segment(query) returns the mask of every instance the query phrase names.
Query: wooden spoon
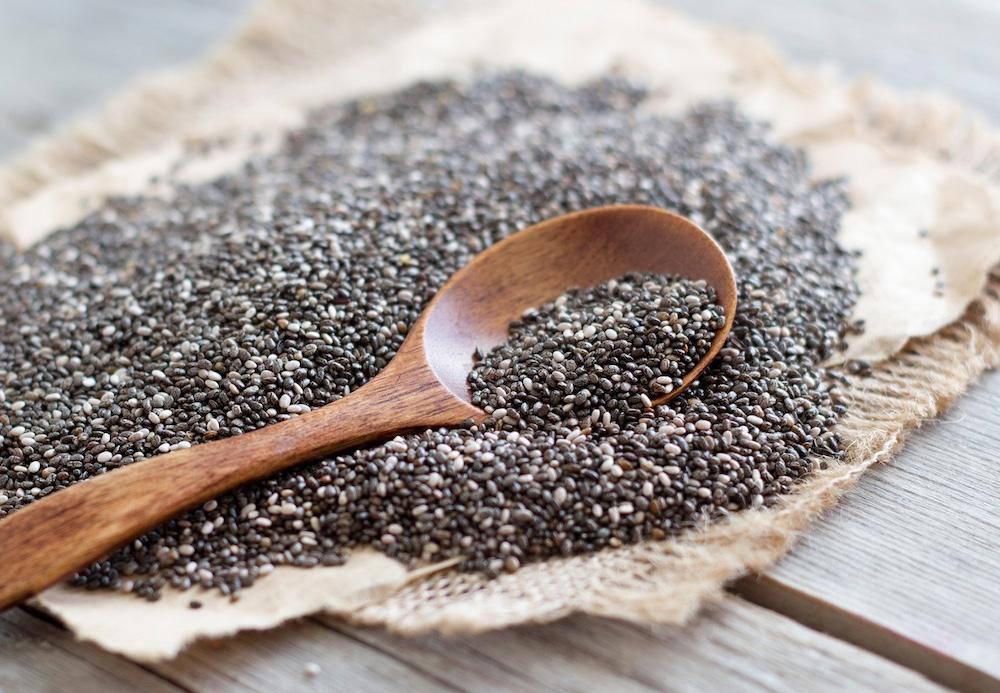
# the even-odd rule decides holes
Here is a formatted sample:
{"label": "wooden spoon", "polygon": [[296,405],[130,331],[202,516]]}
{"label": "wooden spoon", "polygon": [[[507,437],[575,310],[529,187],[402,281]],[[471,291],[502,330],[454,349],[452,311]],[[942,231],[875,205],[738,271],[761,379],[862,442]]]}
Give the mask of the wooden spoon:
{"label": "wooden spoon", "polygon": [[593,286],[629,272],[651,272],[703,279],[714,287],[727,320],[706,354],[675,391],[654,401],[658,405],[685,389],[719,352],[731,328],[736,306],[736,289],[732,268],[718,245],[703,231],[685,218],[650,206],[614,206],[587,210],[548,220],[515,234],[487,249],[449,280],[419,317],[393,360],[374,379],[346,397],[303,415],[245,434],[160,455],[81,482],[35,502],[0,522],[0,610],[17,603],[108,554],[111,550],[182,512],[239,486],[293,466],[408,431],[458,424],[469,419],[480,420],[486,415],[471,404],[467,380],[475,348],[485,351],[506,340],[509,323],[529,308],[540,306],[572,288]]}

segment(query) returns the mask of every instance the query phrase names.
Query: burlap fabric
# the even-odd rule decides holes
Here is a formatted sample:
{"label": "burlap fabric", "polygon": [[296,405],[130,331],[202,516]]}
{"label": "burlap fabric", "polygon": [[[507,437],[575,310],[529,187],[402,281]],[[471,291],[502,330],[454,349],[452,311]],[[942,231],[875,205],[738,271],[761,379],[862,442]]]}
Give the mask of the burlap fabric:
{"label": "burlap fabric", "polygon": [[[252,150],[268,149],[312,104],[391,89],[419,78],[450,77],[464,79],[486,68],[522,67],[574,82],[614,70],[643,81],[654,89],[649,108],[671,113],[701,99],[733,98],[744,110],[773,123],[777,138],[806,149],[818,176],[847,175],[853,207],[843,222],[842,241],[865,252],[860,275],[864,294],[856,312],[868,322],[867,334],[853,341],[848,355],[877,360],[874,375],[850,382],[851,412],[839,428],[848,450],[847,460],[818,473],[774,509],[745,513],[678,538],[531,565],[492,581],[438,564],[411,571],[376,553],[360,551],[343,568],[278,569],[233,604],[212,593],[197,594],[202,610],[186,608],[193,595],[170,592],[154,605],[128,596],[53,588],[38,600],[82,637],[136,658],[168,658],[196,637],[224,635],[248,628],[265,628],[320,609],[408,633],[427,631],[466,632],[552,619],[577,611],[642,621],[679,624],[721,593],[724,583],[748,571],[762,570],[786,551],[796,536],[872,465],[889,459],[909,431],[947,406],[980,373],[1000,361],[1000,275],[989,273],[1000,258],[1000,136],[960,107],[925,97],[902,97],[872,84],[847,84],[828,72],[793,68],[759,39],[703,26],[644,2],[573,1],[472,3],[442,0],[418,5],[401,0],[264,2],[238,35],[199,65],[143,83],[114,100],[97,116],[48,139],[0,171],[0,231],[24,245],[77,218],[110,193],[137,192],[170,195],[169,186],[149,181],[152,173],[199,181],[233,167]],[[947,285],[942,295],[935,295],[930,267],[937,265]],[[190,156],[196,142],[211,142],[209,155]]]}

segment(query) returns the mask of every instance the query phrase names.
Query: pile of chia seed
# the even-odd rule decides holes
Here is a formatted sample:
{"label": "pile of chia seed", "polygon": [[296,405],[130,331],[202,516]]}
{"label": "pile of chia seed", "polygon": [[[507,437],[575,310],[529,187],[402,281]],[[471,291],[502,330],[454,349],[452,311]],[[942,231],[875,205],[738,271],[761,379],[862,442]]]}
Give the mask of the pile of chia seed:
{"label": "pile of chia seed", "polygon": [[536,429],[562,424],[568,418],[608,426],[613,421],[623,426],[651,407],[652,400],[674,391],[708,351],[717,332],[726,324],[723,309],[715,303],[715,291],[704,282],[648,274],[629,274],[594,288],[570,291],[551,303],[526,312],[519,321],[512,323],[510,340],[490,351],[468,377],[473,403],[505,425]]}
{"label": "pile of chia seed", "polygon": [[[705,104],[673,119],[644,112],[644,90],[612,78],[573,89],[522,73],[487,76],[469,85],[421,84],[387,96],[337,104],[315,113],[275,154],[251,160],[238,172],[207,184],[178,188],[173,199],[121,198],[22,253],[0,250],[0,515],[6,515],[62,487],[143,458],[261,427],[340,398],[373,377],[391,358],[420,311],[448,276],[493,242],[544,218],[596,205],[639,202],[677,210],[705,228],[725,247],[738,275],[740,301],[733,332],[719,358],[689,390],[654,413],[623,404],[612,417],[557,407],[544,417],[493,418],[484,426],[428,431],[302,467],[232,492],[158,528],[78,575],[78,585],[123,589],[154,599],[164,586],[212,586],[232,595],[280,565],[341,564],[353,546],[370,545],[405,562],[461,556],[461,568],[495,574],[530,561],[660,537],[739,510],[771,504],[825,457],[840,454],[834,427],[842,408],[833,402],[821,362],[841,344],[856,295],[853,257],[834,240],[846,200],[839,182],[812,182],[804,155],[772,142],[766,129],[725,104]],[[531,367],[512,352],[512,373]]]}

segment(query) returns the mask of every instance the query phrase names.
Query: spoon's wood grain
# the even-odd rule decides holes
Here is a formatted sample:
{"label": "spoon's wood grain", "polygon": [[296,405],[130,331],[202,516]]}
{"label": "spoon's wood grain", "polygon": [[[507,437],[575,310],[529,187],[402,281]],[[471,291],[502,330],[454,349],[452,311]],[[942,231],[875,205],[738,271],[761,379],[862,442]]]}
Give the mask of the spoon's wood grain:
{"label": "spoon's wood grain", "polygon": [[583,211],[546,221],[516,234],[484,251],[449,280],[417,320],[396,356],[376,378],[343,399],[298,417],[246,434],[164,454],[73,485],[37,501],[0,522],[0,610],[24,600],[179,513],[242,485],[308,461],[411,430],[450,425],[484,416],[471,402],[466,382],[475,348],[486,350],[504,341],[510,321],[572,288],[592,286],[629,272],[656,272],[706,280],[715,288],[727,322],[716,336],[710,350],[678,389],[654,402],[669,400],[689,385],[720,350],[733,323],[737,293],[731,267],[717,243],[689,221],[660,209],[637,206],[615,206]]}

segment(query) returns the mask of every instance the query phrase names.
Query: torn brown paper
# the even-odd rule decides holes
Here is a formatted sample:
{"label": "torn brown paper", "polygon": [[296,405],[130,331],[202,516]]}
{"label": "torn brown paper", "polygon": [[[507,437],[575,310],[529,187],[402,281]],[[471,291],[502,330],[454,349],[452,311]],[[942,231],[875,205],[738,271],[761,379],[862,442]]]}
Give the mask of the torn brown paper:
{"label": "torn brown paper", "polygon": [[188,641],[201,637],[222,637],[246,629],[266,629],[291,619],[322,611],[333,613],[349,613],[369,603],[386,597],[413,579],[418,579],[427,572],[408,572],[402,564],[377,552],[369,550],[356,552],[345,566],[307,569],[279,567],[254,587],[240,593],[239,601],[234,602],[217,590],[193,589],[188,591],[164,590],[162,598],[154,603],[109,592],[90,592],[62,585],[47,591],[41,601],[45,609],[62,619],[70,629],[110,650],[125,653],[137,659],[149,660],[175,656]]}

